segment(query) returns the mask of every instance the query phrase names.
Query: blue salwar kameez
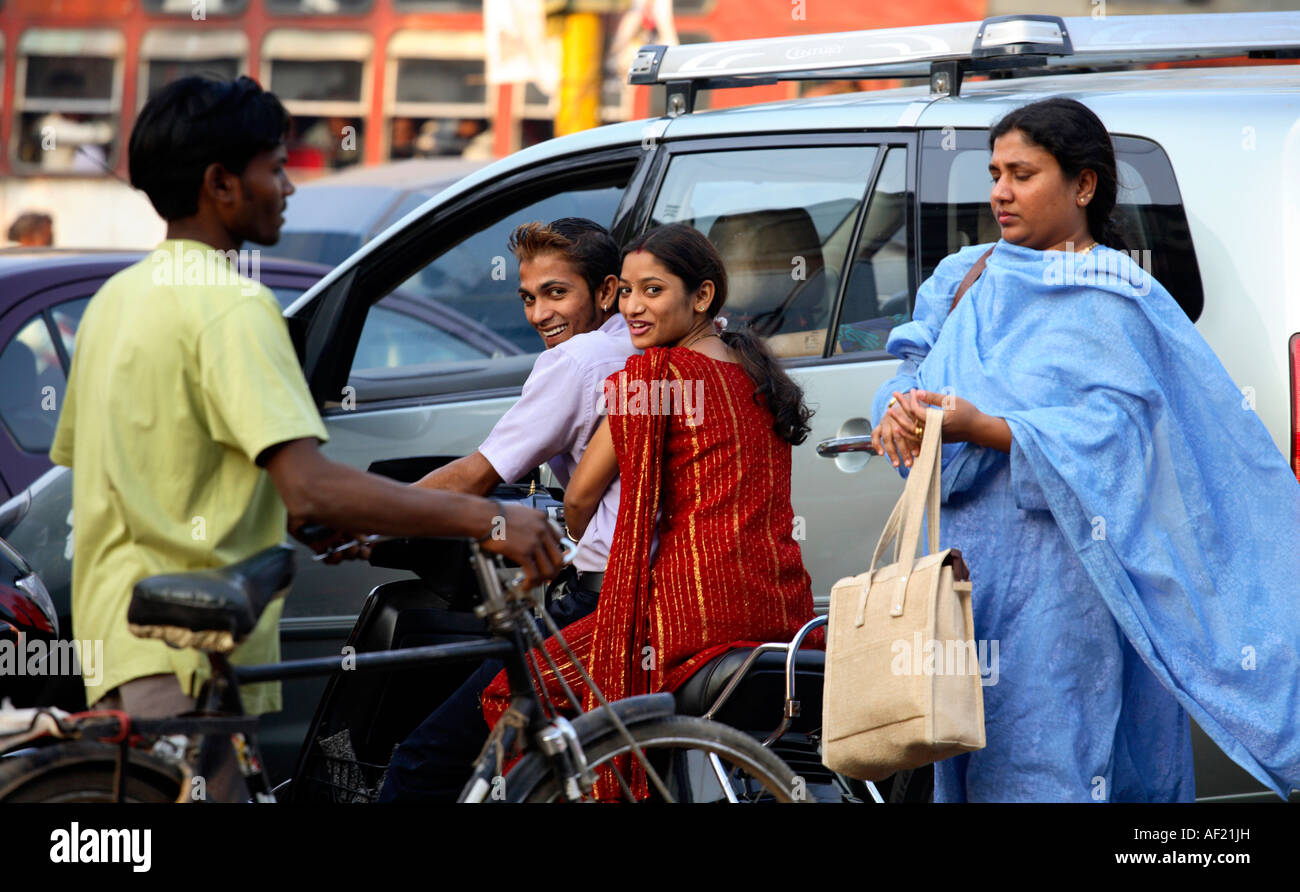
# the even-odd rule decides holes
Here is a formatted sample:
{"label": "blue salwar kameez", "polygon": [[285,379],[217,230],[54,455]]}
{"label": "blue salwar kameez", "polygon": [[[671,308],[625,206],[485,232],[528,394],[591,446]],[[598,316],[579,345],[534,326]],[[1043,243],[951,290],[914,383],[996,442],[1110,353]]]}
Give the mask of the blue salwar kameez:
{"label": "blue salwar kameez", "polygon": [[873,400],[872,422],[878,424],[892,392],[917,388],[960,396],[1012,428],[1011,454],[964,442],[943,445],[941,547],[960,547],[972,574],[975,635],[992,664],[984,688],[987,747],[935,766],[935,801],[1189,801],[1195,794],[1188,713],[1238,763],[1280,795],[1300,783],[1300,591],[1292,565],[1300,538],[1300,486],[1259,419],[1175,300],[1127,255],[1101,246],[1085,255],[1038,251],[999,241],[982,275],[948,317],[957,283],[989,245],[971,246],[945,259],[919,290],[913,320],[892,330],[886,349],[905,361]]}

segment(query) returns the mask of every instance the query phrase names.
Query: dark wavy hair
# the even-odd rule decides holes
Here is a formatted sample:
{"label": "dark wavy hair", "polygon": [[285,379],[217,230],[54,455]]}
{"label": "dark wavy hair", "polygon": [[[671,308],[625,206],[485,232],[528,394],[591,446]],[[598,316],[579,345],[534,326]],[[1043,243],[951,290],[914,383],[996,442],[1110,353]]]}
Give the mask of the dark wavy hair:
{"label": "dark wavy hair", "polygon": [[558,253],[575,267],[588,286],[591,298],[595,300],[607,276],[618,276],[620,269],[620,254],[618,244],[603,226],[586,218],[566,217],[547,224],[536,222],[521,224],[510,235],[508,246],[518,261],[526,261],[548,252]]}
{"label": "dark wavy hair", "polygon": [[274,94],[263,90],[256,81],[244,75],[229,81],[202,75],[192,75],[167,84],[149,98],[136,121],[129,140],[128,163],[131,184],[144,192],[160,215],[167,221],[189,217],[198,212],[198,199],[206,168],[216,162],[238,177],[256,155],[278,148],[288,133],[291,118]]}
{"label": "dark wavy hair", "polygon": [[1118,182],[1114,148],[1107,130],[1095,113],[1078,101],[1066,98],[1052,98],[1031,103],[1011,111],[989,130],[989,147],[991,152],[997,139],[1012,130],[1019,130],[1028,141],[1042,148],[1054,157],[1066,177],[1074,177],[1085,169],[1092,169],[1098,178],[1096,188],[1086,210],[1089,232],[1098,243],[1113,248],[1122,248],[1123,234],[1112,215],[1117,200]]}
{"label": "dark wavy hair", "polygon": [[[758,404],[767,406],[774,416],[773,429],[778,436],[795,446],[804,442],[811,429],[808,421],[814,413],[805,406],[802,390],[786,373],[763,340],[748,331],[722,332],[723,342],[737,353],[741,367],[757,385],[752,398]],[[716,247],[703,233],[684,223],[673,223],[649,230],[626,245],[622,254],[623,258],[636,251],[645,250],[656,258],[674,275],[682,280],[688,293],[695,294],[705,281],[713,281],[715,295],[705,313],[712,320],[724,306],[727,296],[727,275],[723,261]]]}

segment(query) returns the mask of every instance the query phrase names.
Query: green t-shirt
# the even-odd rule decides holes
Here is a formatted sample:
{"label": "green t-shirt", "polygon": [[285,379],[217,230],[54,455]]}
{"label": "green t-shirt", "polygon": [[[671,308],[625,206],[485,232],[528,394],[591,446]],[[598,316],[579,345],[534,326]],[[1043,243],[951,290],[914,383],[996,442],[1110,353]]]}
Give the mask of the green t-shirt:
{"label": "green t-shirt", "polygon": [[[286,511],[269,477],[254,461],[268,447],[298,438],[328,438],[300,369],[280,307],[266,287],[235,275],[218,252],[197,241],[166,240],[148,257],[109,279],[88,305],[78,332],[66,395],[50,455],[53,462],[74,468],[72,618],[76,639],[103,641],[103,670],[96,686],[87,679],[87,700],[92,704],[125,681],[174,671],[187,694],[194,697],[210,672],[206,654],[136,637],[127,630],[127,608],[134,583],[149,575],[220,567],[243,559],[284,539]],[[283,601],[277,598],[231,658],[238,664],[273,662],[279,659],[278,624]],[[241,687],[245,709],[251,714],[281,709],[279,682]]]}

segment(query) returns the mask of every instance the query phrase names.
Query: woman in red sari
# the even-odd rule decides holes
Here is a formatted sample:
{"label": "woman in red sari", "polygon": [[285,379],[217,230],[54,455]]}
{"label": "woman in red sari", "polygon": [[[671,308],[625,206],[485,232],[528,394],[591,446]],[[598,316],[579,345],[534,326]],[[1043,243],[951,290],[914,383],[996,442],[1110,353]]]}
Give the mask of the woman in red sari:
{"label": "woman in red sari", "polygon": [[[726,300],[726,274],[719,254],[707,237],[685,224],[673,224],[647,232],[624,250],[620,302],[635,347],[645,350],[605,383],[607,418],[595,434],[567,488],[565,510],[571,535],[580,537],[609,481],[620,474],[622,491],[611,555],[596,612],[563,629],[564,636],[609,700],[676,689],[707,661],[730,648],[788,639],[814,615],[810,581],[792,533],[794,516],[790,501],[791,446],[806,439],[810,415],[800,392],[759,338],[747,333],[717,333],[713,322]],[[483,692],[483,716],[493,726],[508,705],[509,694],[503,673]],[[553,640],[546,645],[566,681],[575,692],[583,687],[577,673]],[[597,796],[615,798],[618,788],[609,773],[603,773]],[[565,701],[549,670],[544,675],[552,702]],[[635,790],[645,793],[637,765],[632,778]],[[584,709],[595,708],[594,694],[585,693]]]}

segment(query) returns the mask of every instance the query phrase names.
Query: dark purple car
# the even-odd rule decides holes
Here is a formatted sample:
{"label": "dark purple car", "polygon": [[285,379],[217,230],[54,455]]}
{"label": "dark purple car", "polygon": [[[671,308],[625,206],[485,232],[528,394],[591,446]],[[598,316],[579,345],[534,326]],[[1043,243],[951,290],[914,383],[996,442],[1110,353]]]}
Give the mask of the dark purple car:
{"label": "dark purple car", "polygon": [[[46,249],[0,250],[0,502],[19,492],[52,466],[48,456],[63,397],[77,329],[88,301],[109,277],[145,256],[145,252],[70,252]],[[514,343],[440,303],[395,292],[382,299],[371,311],[356,352],[355,369],[386,368],[419,362],[469,360],[523,353]],[[286,307],[329,270],[326,266],[269,257],[261,259],[260,279]]]}

